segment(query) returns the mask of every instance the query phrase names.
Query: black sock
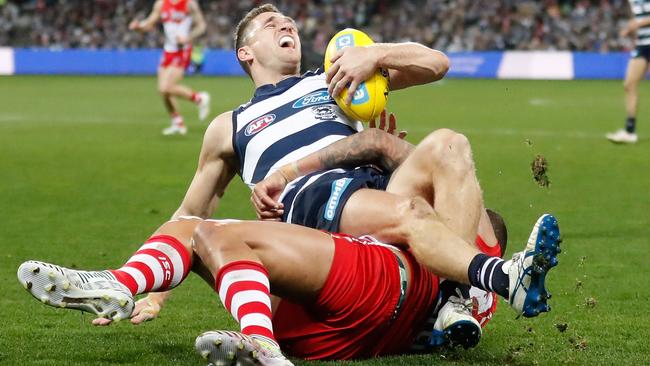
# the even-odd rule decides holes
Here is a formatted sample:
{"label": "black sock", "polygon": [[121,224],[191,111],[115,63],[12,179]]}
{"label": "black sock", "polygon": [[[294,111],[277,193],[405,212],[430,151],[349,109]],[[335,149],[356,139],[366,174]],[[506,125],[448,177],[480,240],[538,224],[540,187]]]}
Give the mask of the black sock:
{"label": "black sock", "polygon": [[482,253],[475,256],[471,262],[468,269],[468,276],[471,285],[490,292],[494,292],[508,300],[509,292],[509,276],[502,270],[502,266],[506,262],[502,259],[497,257],[492,257]]}
{"label": "black sock", "polygon": [[636,118],[634,117],[628,117],[626,120],[626,126],[625,128],[628,133],[635,133]]}

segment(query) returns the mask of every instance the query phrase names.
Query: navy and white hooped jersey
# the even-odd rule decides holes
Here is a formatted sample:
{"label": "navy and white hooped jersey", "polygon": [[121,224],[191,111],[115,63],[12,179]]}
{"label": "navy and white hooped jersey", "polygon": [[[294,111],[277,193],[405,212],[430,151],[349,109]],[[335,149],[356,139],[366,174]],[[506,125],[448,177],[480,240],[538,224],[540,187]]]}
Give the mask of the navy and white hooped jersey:
{"label": "navy and white hooped jersey", "polygon": [[[647,19],[650,15],[650,0],[629,0],[630,5],[636,21],[641,21]],[[637,30],[636,43],[637,46],[645,46],[650,45],[650,24],[649,26],[645,26]]]}
{"label": "navy and white hooped jersey", "polygon": [[307,72],[303,75],[282,80],[276,85],[264,85],[256,89],[254,96],[250,101],[233,112],[233,147],[239,161],[241,178],[250,188],[282,166],[300,159],[362,129],[360,122],[349,119],[328,93],[324,73],[319,70]]}

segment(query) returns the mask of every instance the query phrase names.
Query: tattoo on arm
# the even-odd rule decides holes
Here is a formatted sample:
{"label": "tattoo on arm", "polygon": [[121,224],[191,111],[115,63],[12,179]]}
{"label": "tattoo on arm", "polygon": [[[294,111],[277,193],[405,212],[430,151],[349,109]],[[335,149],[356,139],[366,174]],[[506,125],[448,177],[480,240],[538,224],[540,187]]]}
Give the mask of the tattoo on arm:
{"label": "tattoo on arm", "polygon": [[403,162],[413,149],[413,146],[407,142],[397,137],[376,129],[368,129],[359,133],[340,140],[324,149],[319,152],[319,159],[323,169],[344,168],[351,168],[369,164],[374,164],[381,168],[387,172],[392,172]]}

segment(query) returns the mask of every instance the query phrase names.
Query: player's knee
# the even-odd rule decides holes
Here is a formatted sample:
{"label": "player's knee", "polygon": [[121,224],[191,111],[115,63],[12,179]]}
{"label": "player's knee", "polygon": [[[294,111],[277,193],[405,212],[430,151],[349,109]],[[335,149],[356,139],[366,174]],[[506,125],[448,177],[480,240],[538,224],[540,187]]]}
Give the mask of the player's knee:
{"label": "player's knee", "polygon": [[171,90],[171,84],[167,83],[159,83],[158,86],[158,90],[161,95],[166,96],[170,94]]}
{"label": "player's knee", "polygon": [[430,153],[435,164],[449,165],[453,165],[459,168],[468,167],[472,165],[471,152],[471,146],[466,136],[449,129],[440,129],[427,136],[423,142],[424,146]]}
{"label": "player's knee", "polygon": [[219,250],[229,242],[228,239],[229,234],[226,225],[208,221],[204,221],[196,226],[192,238],[194,252],[202,258],[209,253],[214,251]]}
{"label": "player's knee", "polygon": [[627,93],[634,92],[636,91],[638,83],[634,80],[630,80],[626,79],[623,84],[625,92]]}

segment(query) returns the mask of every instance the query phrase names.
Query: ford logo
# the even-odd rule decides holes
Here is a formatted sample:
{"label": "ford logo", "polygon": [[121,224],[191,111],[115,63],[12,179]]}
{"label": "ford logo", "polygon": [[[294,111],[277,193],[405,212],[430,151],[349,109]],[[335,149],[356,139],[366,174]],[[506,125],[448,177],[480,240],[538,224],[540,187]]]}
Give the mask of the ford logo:
{"label": "ford logo", "polygon": [[326,89],[321,91],[313,92],[297,100],[292,106],[295,109],[304,108],[302,107],[327,103],[333,100],[328,93]]}

